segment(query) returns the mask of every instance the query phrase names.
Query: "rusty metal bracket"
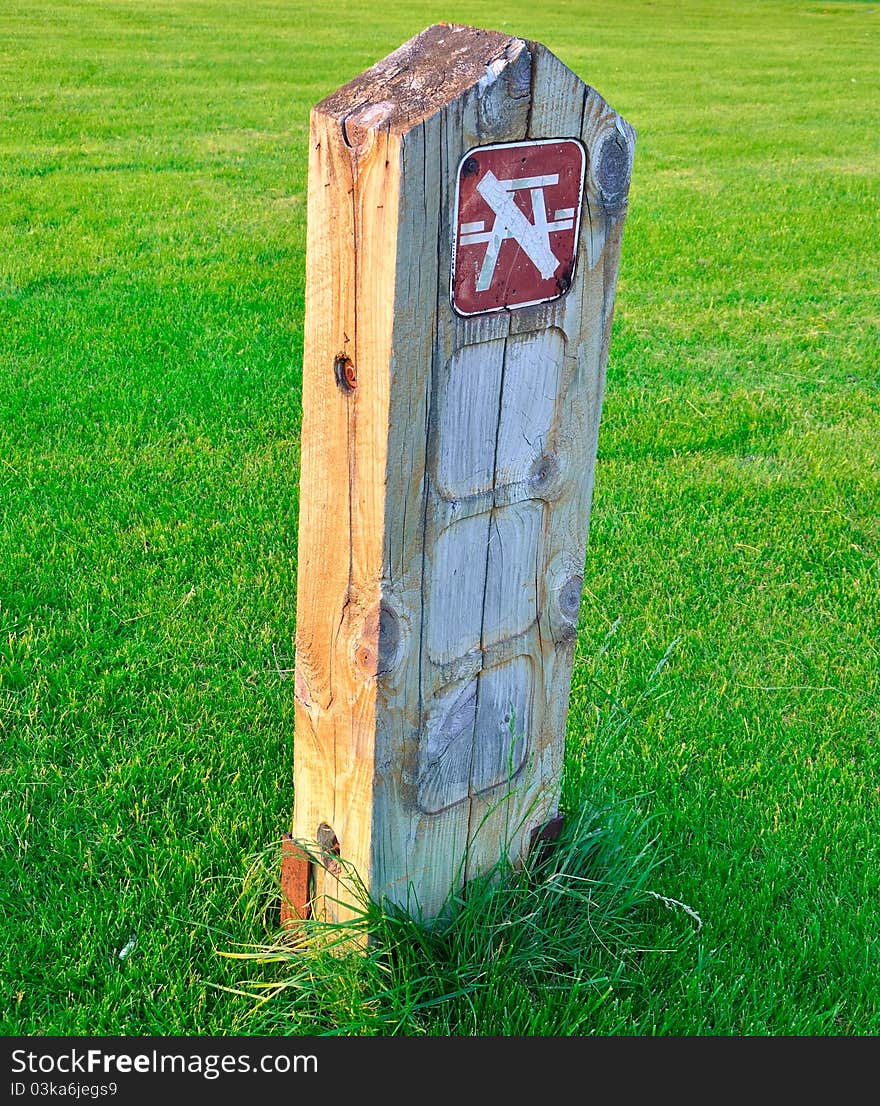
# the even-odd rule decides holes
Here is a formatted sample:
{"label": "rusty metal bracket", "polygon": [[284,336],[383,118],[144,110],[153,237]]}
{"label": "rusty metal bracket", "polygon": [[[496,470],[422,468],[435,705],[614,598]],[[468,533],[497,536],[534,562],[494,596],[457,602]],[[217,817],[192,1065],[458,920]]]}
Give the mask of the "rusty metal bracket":
{"label": "rusty metal bracket", "polygon": [[284,834],[282,840],[281,881],[281,899],[280,920],[282,928],[290,928],[311,917],[311,878],[312,858],[296,841],[291,834]]}
{"label": "rusty metal bracket", "polygon": [[552,850],[552,845],[559,839],[564,823],[564,814],[558,813],[547,821],[533,830],[531,834],[529,848],[529,857],[533,859],[535,863],[541,864],[548,858]]}

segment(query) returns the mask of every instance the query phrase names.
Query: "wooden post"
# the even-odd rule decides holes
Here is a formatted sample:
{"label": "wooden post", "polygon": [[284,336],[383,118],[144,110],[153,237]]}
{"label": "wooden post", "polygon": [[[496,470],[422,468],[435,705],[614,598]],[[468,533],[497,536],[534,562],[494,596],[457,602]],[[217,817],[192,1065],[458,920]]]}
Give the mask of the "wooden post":
{"label": "wooden post", "polygon": [[388,899],[430,919],[442,913],[448,894],[507,855],[515,863],[528,847],[532,832],[556,813],[612,310],[635,138],[633,128],[541,44],[465,26],[433,25],[316,106],[311,113],[301,487],[298,553],[294,839],[317,844],[314,913],[345,919],[352,896],[339,873],[354,870],[373,899]]}

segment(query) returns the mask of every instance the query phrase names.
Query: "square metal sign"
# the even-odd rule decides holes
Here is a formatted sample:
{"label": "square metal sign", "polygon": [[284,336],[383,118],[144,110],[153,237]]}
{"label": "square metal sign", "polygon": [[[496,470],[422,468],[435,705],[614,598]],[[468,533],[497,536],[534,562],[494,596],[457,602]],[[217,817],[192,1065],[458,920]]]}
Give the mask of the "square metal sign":
{"label": "square metal sign", "polygon": [[584,146],[576,139],[549,139],[476,147],[467,152],[458,165],[451,274],[451,303],[457,314],[467,316],[534,305],[560,298],[571,285],[577,252],[586,160]]}

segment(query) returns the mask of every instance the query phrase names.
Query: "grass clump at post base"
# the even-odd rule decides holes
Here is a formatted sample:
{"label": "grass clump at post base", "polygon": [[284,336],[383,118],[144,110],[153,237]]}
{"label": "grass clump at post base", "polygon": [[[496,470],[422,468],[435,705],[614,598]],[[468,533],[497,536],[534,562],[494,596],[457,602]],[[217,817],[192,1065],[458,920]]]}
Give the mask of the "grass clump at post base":
{"label": "grass clump at post base", "polygon": [[[695,912],[652,889],[658,861],[648,822],[631,803],[622,802],[610,808],[585,810],[568,820],[553,849],[535,851],[523,867],[512,868],[503,856],[492,870],[449,897],[440,922],[424,923],[412,912],[370,901],[354,871],[343,871],[341,896],[356,908],[354,920],[339,924],[313,918],[277,933],[260,946],[223,950],[222,955],[256,969],[236,993],[255,1000],[241,1015],[240,1027],[250,1032],[295,1031],[323,1035],[563,1035],[592,1033],[598,1010],[643,985],[642,961],[686,945],[702,925]],[[240,907],[245,914],[260,915],[268,933],[277,917],[280,852],[272,848],[254,860]],[[673,920],[658,917],[664,908],[679,914]],[[662,937],[667,947],[645,947]]]}

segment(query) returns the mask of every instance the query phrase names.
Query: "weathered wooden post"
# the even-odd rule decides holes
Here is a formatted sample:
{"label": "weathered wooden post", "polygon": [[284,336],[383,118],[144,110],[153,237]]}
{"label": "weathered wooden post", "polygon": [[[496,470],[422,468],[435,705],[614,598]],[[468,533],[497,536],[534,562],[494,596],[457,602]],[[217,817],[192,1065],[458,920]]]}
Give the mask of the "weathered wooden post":
{"label": "weathered wooden post", "polygon": [[[298,555],[294,840],[320,844],[324,863],[316,865],[312,908],[326,916],[346,918],[348,892],[337,884],[340,859],[353,867],[369,893],[434,918],[451,891],[507,854],[514,863],[528,848],[532,833],[557,813],[569,694],[612,311],[634,145],[634,130],[541,44],[465,26],[433,25],[316,106],[311,115],[301,489]],[[304,883],[292,848],[286,882],[302,899]]]}

